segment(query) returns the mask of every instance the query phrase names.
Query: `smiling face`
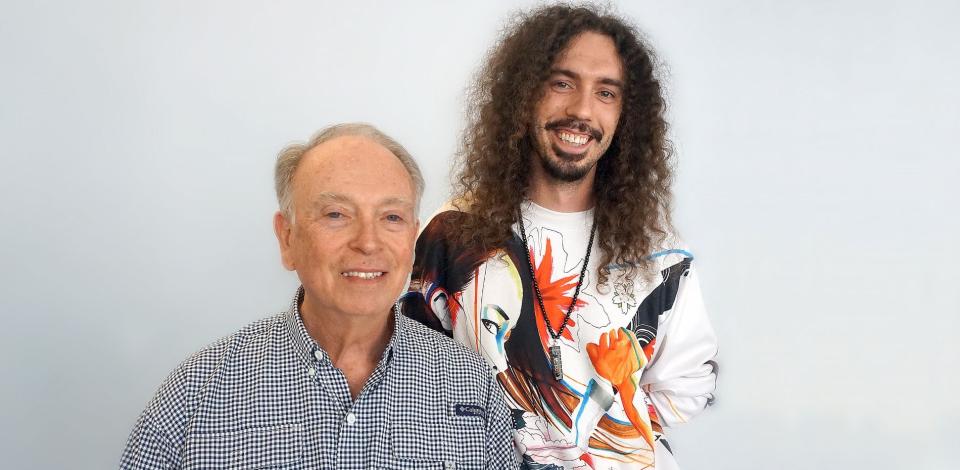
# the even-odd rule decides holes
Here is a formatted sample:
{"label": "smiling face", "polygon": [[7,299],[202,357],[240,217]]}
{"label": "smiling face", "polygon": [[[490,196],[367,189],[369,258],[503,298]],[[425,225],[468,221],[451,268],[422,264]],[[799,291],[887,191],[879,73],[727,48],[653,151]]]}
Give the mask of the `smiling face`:
{"label": "smiling face", "polygon": [[623,79],[623,66],[613,41],[609,36],[593,32],[584,32],[573,38],[553,65],[542,98],[535,106],[533,132],[540,166],[550,178],[565,182],[577,181],[595,171],[596,163],[609,147],[616,130],[622,108]]}
{"label": "smiling face", "polygon": [[413,259],[413,249],[418,226],[415,204],[415,191],[410,176],[398,158],[382,146],[364,137],[344,136],[323,143],[305,153],[292,179],[293,224],[279,211],[275,216],[274,223],[285,268],[296,271],[304,287],[303,312],[322,311],[325,315],[384,316],[389,312],[408,279]]}

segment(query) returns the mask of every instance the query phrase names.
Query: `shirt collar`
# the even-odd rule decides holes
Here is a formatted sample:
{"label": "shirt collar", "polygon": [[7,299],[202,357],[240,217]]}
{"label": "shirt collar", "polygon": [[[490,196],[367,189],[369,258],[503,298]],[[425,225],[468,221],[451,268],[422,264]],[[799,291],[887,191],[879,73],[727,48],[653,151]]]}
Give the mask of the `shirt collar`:
{"label": "shirt collar", "polygon": [[[304,291],[302,285],[296,293],[285,316],[286,329],[290,340],[298,357],[309,365],[318,364],[331,364],[329,356],[307,332],[298,306],[303,299]],[[386,347],[377,368],[384,367],[390,363],[394,354],[402,350],[401,344],[409,327],[409,319],[399,313],[399,309],[395,304],[390,314],[394,317],[394,327],[391,338]]]}

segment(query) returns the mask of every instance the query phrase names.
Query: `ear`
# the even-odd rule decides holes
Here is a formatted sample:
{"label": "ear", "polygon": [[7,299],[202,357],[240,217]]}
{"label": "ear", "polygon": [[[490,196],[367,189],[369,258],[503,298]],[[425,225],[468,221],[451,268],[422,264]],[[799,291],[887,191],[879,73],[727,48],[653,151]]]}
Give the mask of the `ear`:
{"label": "ear", "polygon": [[279,245],[282,265],[288,270],[292,271],[296,269],[290,244],[292,230],[292,226],[281,211],[277,211],[273,218],[273,223],[274,229]]}

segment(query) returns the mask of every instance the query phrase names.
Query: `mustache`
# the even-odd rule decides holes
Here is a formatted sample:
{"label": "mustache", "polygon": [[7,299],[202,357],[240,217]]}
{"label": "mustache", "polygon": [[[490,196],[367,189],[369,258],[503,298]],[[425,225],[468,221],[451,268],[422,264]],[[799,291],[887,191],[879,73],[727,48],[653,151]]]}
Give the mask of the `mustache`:
{"label": "mustache", "polygon": [[562,128],[572,129],[582,133],[585,133],[598,142],[602,140],[603,134],[600,130],[592,127],[584,121],[573,118],[564,118],[551,121],[544,125],[544,129],[550,131],[556,130]]}

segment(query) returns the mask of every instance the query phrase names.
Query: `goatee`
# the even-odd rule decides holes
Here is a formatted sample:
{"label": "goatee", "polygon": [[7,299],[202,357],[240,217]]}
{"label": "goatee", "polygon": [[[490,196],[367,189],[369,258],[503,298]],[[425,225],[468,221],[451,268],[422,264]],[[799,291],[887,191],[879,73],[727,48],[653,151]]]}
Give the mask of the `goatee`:
{"label": "goatee", "polygon": [[581,166],[574,163],[585,158],[586,154],[573,154],[562,151],[554,146],[552,149],[553,153],[557,156],[558,160],[554,160],[545,155],[546,152],[542,151],[538,152],[539,158],[543,168],[549,176],[557,180],[570,183],[578,181],[584,178],[590,171],[593,166]]}

